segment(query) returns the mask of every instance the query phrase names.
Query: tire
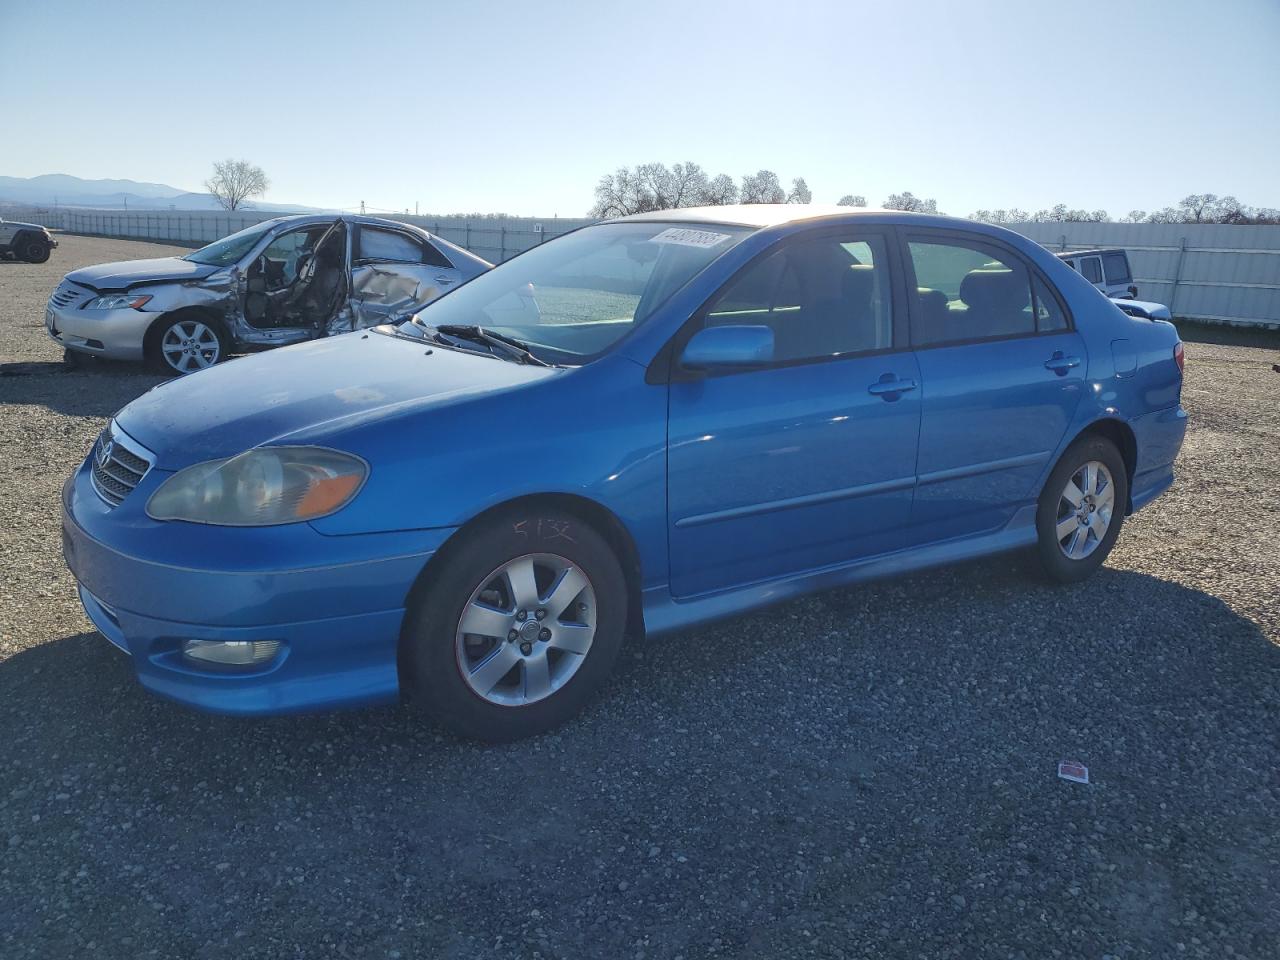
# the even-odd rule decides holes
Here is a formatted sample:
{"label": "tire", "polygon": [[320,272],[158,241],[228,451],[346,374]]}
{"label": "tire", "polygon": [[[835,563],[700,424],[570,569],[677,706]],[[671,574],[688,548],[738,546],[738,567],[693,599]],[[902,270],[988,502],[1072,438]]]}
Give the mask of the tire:
{"label": "tire", "polygon": [[1038,556],[1044,573],[1052,582],[1075,583],[1088,578],[1103,564],[1120,533],[1128,503],[1128,477],[1123,459],[1113,443],[1100,436],[1083,436],[1069,446],[1050,475],[1039,499],[1036,519]]}
{"label": "tire", "polygon": [[[577,516],[557,510],[527,508],[499,513],[475,526],[433,568],[428,586],[410,604],[402,637],[401,680],[408,693],[442,724],[467,737],[489,742],[508,742],[541,733],[560,725],[580,711],[608,677],[620,650],[627,623],[628,590],[618,558],[603,537]],[[464,630],[464,623],[480,633]]]}
{"label": "tire", "polygon": [[29,263],[38,264],[48,261],[52,249],[49,243],[40,237],[25,237],[18,246],[18,258]]}
{"label": "tire", "polygon": [[189,374],[212,366],[226,358],[229,351],[229,340],[220,322],[206,313],[195,311],[180,311],[158,319],[148,330],[144,344],[144,354],[147,364],[154,372],[174,376]]}

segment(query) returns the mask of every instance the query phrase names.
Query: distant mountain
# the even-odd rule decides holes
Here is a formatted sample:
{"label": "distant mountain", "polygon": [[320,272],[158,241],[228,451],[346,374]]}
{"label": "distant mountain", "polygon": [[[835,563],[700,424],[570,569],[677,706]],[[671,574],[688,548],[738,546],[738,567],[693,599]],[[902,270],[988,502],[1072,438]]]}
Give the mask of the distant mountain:
{"label": "distant mountain", "polygon": [[[4,201],[46,206],[54,205],[104,208],[204,210],[220,209],[217,202],[210,194],[191,192],[163,184],[127,180],[101,179],[89,180],[62,174],[48,174],[29,178],[0,176],[0,201]],[[308,206],[255,201],[251,206],[259,209],[301,212],[312,212],[321,209]]]}

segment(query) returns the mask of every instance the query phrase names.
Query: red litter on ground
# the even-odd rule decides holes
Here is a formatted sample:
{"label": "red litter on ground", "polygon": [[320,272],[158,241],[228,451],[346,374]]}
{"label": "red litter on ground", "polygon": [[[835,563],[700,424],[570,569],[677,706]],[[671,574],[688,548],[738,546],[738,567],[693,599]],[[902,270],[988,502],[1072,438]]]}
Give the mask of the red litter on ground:
{"label": "red litter on ground", "polygon": [[1063,779],[1075,782],[1087,784],[1089,782],[1088,767],[1081,763],[1072,761],[1064,761],[1059,763],[1058,768],[1058,776]]}

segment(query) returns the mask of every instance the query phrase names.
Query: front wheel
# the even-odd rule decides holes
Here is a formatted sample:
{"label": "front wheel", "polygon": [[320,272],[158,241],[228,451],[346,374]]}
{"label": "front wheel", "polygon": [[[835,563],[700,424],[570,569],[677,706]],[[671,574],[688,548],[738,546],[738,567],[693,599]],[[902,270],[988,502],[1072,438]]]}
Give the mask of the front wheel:
{"label": "front wheel", "polygon": [[1090,576],[1102,565],[1119,535],[1128,501],[1128,480],[1124,462],[1114,444],[1102,437],[1088,436],[1075,441],[1065,452],[1047,481],[1039,501],[1036,521],[1038,538],[1037,549],[1045,573],[1052,580],[1063,583],[1078,582]]}
{"label": "front wheel", "polygon": [[626,625],[628,596],[621,566],[605,539],[575,515],[536,509],[500,514],[469,531],[432,572],[434,579],[408,612],[403,642],[402,669],[406,685],[439,721],[466,736],[490,742],[505,742],[544,732],[576,714],[608,677],[620,649]]}
{"label": "front wheel", "polygon": [[203,314],[180,313],[158,321],[148,333],[145,352],[149,365],[159,373],[183,375],[213,366],[227,355],[227,344],[219,323]]}

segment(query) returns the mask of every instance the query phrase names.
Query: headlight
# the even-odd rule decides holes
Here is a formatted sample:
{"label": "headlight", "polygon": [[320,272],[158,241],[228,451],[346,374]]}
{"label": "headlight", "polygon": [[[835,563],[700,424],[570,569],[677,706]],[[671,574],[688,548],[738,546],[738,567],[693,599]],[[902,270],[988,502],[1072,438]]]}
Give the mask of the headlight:
{"label": "headlight", "polygon": [[368,465],[359,458],[322,447],[261,447],[228,459],[206,462],[186,468],[163,483],[147,504],[146,513],[156,520],[178,520],[226,526],[261,526],[292,523],[326,516],[342,508],[356,495],[368,474]]}
{"label": "headlight", "polygon": [[130,308],[139,309],[153,297],[147,295],[123,294],[101,296],[91,299],[84,305],[83,309],[100,309],[105,310]]}

